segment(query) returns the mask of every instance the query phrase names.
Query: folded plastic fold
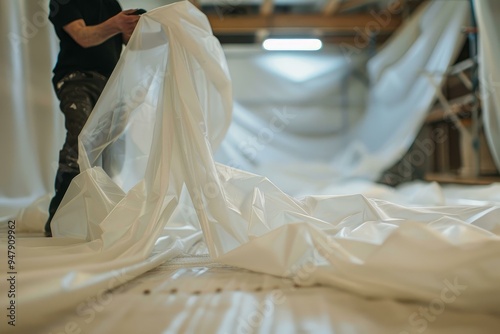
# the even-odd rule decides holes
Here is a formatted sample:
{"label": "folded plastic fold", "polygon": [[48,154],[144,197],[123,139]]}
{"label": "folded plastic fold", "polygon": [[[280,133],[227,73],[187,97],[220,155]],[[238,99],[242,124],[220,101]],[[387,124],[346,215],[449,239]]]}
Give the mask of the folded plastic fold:
{"label": "folded plastic fold", "polygon": [[80,137],[80,165],[83,171],[73,182],[53,222],[54,239],[19,239],[19,315],[25,326],[33,326],[79,304],[83,300],[123,283],[165,261],[204,243],[214,261],[269,274],[291,277],[300,285],[326,284],[366,296],[421,301],[448,298],[450,307],[489,312],[500,312],[500,209],[496,205],[412,208],[360,196],[313,196],[297,199],[284,193],[264,177],[214,163],[213,152],[222,140],[231,122],[232,102],[231,82],[222,49],[212,33],[207,18],[188,2],[180,2],[151,11],[144,15]]}

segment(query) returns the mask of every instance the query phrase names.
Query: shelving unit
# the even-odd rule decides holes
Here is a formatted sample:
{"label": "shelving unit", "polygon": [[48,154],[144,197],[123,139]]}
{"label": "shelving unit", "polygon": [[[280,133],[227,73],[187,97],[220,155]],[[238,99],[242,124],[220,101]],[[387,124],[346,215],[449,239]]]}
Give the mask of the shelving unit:
{"label": "shelving unit", "polygon": [[477,45],[479,32],[475,21],[474,4],[471,0],[471,26],[463,29],[468,38],[460,55],[457,62],[447,72],[442,74],[446,78],[446,83],[442,89],[433,83],[433,74],[427,74],[430,81],[436,88],[437,103],[429,113],[425,126],[434,129],[439,129],[445,133],[447,140],[439,144],[425,174],[425,180],[447,183],[482,184],[500,181],[500,176],[491,156],[484,136],[478,74],[478,65]]}
{"label": "shelving unit", "polygon": [[[478,74],[477,39],[478,31],[472,18],[472,26],[463,28],[463,32],[468,37],[456,62],[444,73],[422,73],[435,88],[437,100],[427,116],[425,123],[411,148],[401,160],[384,174],[379,181],[391,185],[418,179],[443,183],[478,184],[489,184],[495,182],[500,182],[500,175],[491,155],[484,135]],[[445,79],[444,86],[437,85]]]}
{"label": "shelving unit", "polygon": [[[436,86],[437,102],[428,114],[424,128],[441,134],[446,140],[436,144],[436,149],[433,155],[429,157],[429,162],[426,169],[424,178],[429,181],[435,181],[444,183],[485,184],[500,181],[500,176],[491,156],[484,136],[481,112],[481,103],[477,75],[477,57],[474,51],[476,47],[471,47],[470,43],[475,41],[469,38],[459,59],[446,73],[440,74],[446,76],[446,84],[441,88]],[[463,29],[467,34],[478,33],[472,28]],[[431,83],[434,74],[427,74]]]}

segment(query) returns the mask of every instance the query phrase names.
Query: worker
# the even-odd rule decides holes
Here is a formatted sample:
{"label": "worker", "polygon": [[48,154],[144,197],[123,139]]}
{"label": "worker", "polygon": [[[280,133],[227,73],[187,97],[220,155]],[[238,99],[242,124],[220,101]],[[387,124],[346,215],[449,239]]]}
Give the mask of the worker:
{"label": "worker", "polygon": [[63,198],[73,178],[79,174],[78,155],[78,137],[118,61],[124,44],[128,42],[139,20],[138,9],[132,9],[123,11],[118,1],[114,0],[50,0],[49,18],[60,41],[60,49],[57,62],[54,68],[52,81],[55,92],[60,102],[60,108],[65,118],[66,138],[63,146],[59,153],[59,163],[55,181],[55,194],[49,205],[49,217],[45,225],[45,236],[52,236],[51,221]]}

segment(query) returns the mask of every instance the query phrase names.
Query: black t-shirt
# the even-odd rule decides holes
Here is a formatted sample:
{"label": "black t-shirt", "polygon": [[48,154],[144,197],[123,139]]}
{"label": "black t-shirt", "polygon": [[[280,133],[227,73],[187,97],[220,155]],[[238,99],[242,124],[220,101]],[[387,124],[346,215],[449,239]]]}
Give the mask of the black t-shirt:
{"label": "black t-shirt", "polygon": [[60,50],[57,62],[53,71],[54,75],[53,80],[54,85],[67,74],[74,71],[95,71],[107,77],[109,77],[119,59],[122,48],[122,35],[118,34],[109,39],[105,42],[97,46],[87,48],[83,48],[74,41],[69,34],[64,31],[63,27],[72,22],[79,19],[83,19],[88,27],[99,24],[117,14],[122,10],[120,4],[115,0],[50,0],[50,10],[49,19],[53,23],[56,33],[60,40]]}

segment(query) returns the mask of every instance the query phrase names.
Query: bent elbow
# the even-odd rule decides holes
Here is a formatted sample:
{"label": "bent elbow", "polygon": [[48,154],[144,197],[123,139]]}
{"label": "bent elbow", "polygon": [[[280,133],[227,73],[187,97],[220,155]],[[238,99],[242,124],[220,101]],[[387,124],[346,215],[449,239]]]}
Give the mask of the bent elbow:
{"label": "bent elbow", "polygon": [[77,44],[81,47],[85,49],[89,48],[93,46],[89,41],[85,40],[79,40],[81,41],[77,41]]}
{"label": "bent elbow", "polygon": [[81,47],[86,49],[92,47],[96,45],[92,38],[91,38],[85,34],[81,34],[81,35],[75,38],[74,39],[77,44]]}

